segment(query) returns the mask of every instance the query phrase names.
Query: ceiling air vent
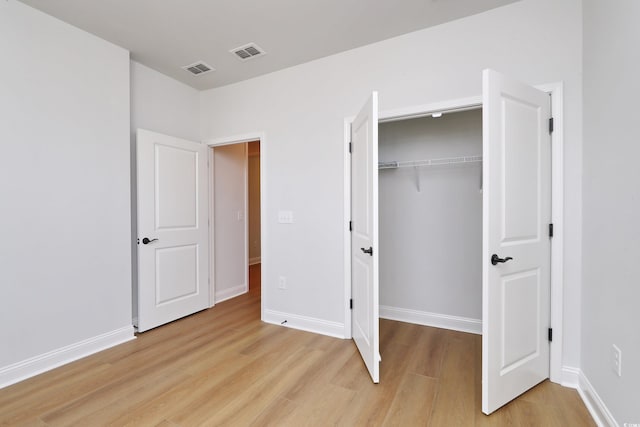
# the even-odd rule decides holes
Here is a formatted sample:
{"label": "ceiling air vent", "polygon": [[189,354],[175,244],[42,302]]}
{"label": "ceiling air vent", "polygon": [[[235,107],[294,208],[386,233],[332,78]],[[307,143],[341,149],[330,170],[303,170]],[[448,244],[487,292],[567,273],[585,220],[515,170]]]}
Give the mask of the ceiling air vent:
{"label": "ceiling air vent", "polygon": [[230,52],[234,54],[239,60],[245,61],[267,53],[261,48],[254,43],[250,43],[243,46],[236,48],[230,50]]}
{"label": "ceiling air vent", "polygon": [[181,67],[185,70],[196,76],[211,72],[216,70],[212,67],[206,64],[202,61],[200,61],[190,65]]}

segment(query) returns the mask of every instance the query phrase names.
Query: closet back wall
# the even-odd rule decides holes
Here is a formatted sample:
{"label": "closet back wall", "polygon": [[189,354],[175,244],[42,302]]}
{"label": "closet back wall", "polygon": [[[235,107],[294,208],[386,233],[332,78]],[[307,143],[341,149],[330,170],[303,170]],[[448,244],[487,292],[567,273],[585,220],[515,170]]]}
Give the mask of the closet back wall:
{"label": "closet back wall", "polygon": [[[414,167],[379,170],[380,291],[381,318],[386,313],[413,309],[428,318],[435,314],[480,320],[482,316],[482,271],[481,266],[482,224],[481,162],[456,165],[418,167],[419,185]],[[482,155],[482,110],[477,110],[446,114],[439,118],[427,117],[379,124],[379,161],[407,161],[466,156]]]}

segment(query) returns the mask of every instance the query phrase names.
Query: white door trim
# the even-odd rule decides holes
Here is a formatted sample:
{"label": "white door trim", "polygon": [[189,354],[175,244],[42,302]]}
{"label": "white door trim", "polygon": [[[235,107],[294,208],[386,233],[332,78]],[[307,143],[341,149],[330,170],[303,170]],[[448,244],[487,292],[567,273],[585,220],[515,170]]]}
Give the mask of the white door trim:
{"label": "white door trim", "polygon": [[209,232],[209,246],[210,250],[209,259],[209,286],[210,290],[209,309],[215,305],[215,251],[214,244],[215,244],[213,223],[215,216],[214,203],[214,152],[213,147],[209,146],[208,153],[208,184],[209,206],[208,220]]}
{"label": "white door trim", "polygon": [[345,305],[344,322],[344,332],[343,334],[345,339],[352,339],[352,323],[350,301],[352,293],[351,282],[351,232],[350,228],[351,214],[351,163],[349,147],[351,139],[351,123],[355,120],[355,116],[344,118],[344,132],[343,136],[344,140],[343,148],[344,166],[344,175],[343,179],[344,185],[344,203],[343,208],[344,212],[343,231],[344,274],[344,301]]}
{"label": "white door trim", "polygon": [[563,336],[563,309],[564,227],[564,161],[563,154],[564,150],[563,83],[559,82],[549,84],[534,86],[538,89],[551,94],[551,115],[554,120],[554,129],[551,135],[551,152],[552,208],[551,219],[554,226],[554,235],[551,241],[551,273],[550,312],[551,316],[550,323],[553,330],[553,340],[550,346],[550,381],[562,384]]}
{"label": "white door trim", "polygon": [[[266,225],[266,162],[265,162],[267,147],[266,142],[266,136],[264,132],[253,132],[245,134],[225,137],[207,139],[202,142],[210,147],[209,160],[209,189],[210,205],[209,209],[210,227],[209,234],[211,251],[210,262],[210,277],[211,307],[215,304],[214,298],[215,292],[215,262],[214,231],[214,212],[213,181],[214,175],[213,152],[213,148],[222,146],[255,141],[260,141],[260,207],[261,211],[260,215],[261,227],[261,275],[265,278],[268,262],[268,257],[265,250],[267,240]],[[245,282],[248,287],[248,228],[247,211],[248,207],[247,172],[245,163],[245,241],[247,242],[245,246]],[[261,286],[261,319],[264,319],[265,301],[265,297],[264,286]]]}
{"label": "white door trim", "polygon": [[[554,131],[552,135],[552,166],[551,170],[552,190],[552,221],[554,225],[554,236],[551,240],[551,323],[553,330],[553,340],[550,347],[550,381],[562,384],[563,320],[563,299],[564,233],[563,214],[564,210],[563,195],[564,182],[563,177],[564,168],[563,163],[563,82],[533,86],[552,95],[551,112],[554,119]],[[344,282],[345,308],[344,337],[350,339],[352,335],[351,314],[349,303],[351,296],[350,233],[349,229],[351,194],[351,175],[348,146],[350,137],[350,126],[356,116],[344,118],[344,243]],[[473,97],[461,98],[382,111],[379,115],[379,122],[385,122],[425,116],[435,112],[452,111],[461,111],[482,106],[482,95]]]}

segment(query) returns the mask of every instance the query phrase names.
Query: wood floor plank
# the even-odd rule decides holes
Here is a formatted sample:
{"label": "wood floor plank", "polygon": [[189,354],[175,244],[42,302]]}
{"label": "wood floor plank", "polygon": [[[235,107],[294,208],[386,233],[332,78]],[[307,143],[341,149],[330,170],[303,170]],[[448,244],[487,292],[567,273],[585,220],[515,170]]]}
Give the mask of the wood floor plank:
{"label": "wood floor plank", "polygon": [[338,425],[347,426],[381,426],[391,405],[396,388],[381,384],[371,384],[371,385],[359,391],[352,401],[350,406],[346,409],[339,420]]}
{"label": "wood floor plank", "polygon": [[22,420],[19,422],[15,424],[11,424],[12,426],[17,427],[47,427],[47,425],[41,418],[37,417],[35,418],[28,419],[26,420]]}
{"label": "wood floor plank", "polygon": [[240,370],[204,395],[191,398],[189,404],[183,408],[177,413],[167,418],[175,423],[188,426],[197,425],[214,424],[210,419],[244,393],[253,394],[256,385],[264,382],[273,377],[275,368],[280,372],[286,369],[287,363],[291,363],[292,358],[304,357],[303,348],[291,354],[285,346],[257,358]]}
{"label": "wood floor plank", "polygon": [[142,403],[183,382],[188,379],[187,375],[177,372],[166,374],[160,373],[139,378],[133,381],[127,380],[99,389],[80,398],[70,404],[44,415],[43,420],[50,426],[76,426],[80,427],[93,425],[108,424],[122,413],[129,413]]}
{"label": "wood floor plank", "polygon": [[[15,425],[42,415],[53,409],[74,401],[94,389],[99,387],[111,378],[112,372],[112,366],[103,364],[95,366],[58,383],[52,384],[45,388],[38,386],[36,381],[32,381],[33,391],[29,395],[5,405],[0,406],[0,425]],[[1,394],[10,394],[12,386],[0,391]]]}
{"label": "wood floor plank", "polygon": [[[411,345],[397,344],[386,349],[382,356],[380,384],[372,384],[372,382],[362,360],[356,369],[360,372],[359,377],[358,393],[341,418],[339,424],[344,425],[373,426],[382,425],[387,413],[400,386],[403,376],[406,372],[406,366],[404,362],[411,351]],[[345,375],[353,368],[344,367]],[[346,376],[352,376],[352,373]]]}
{"label": "wood floor plank", "polygon": [[[342,372],[349,371],[345,368],[345,364],[351,357],[356,356],[357,351],[352,344],[339,339],[332,338],[334,345],[325,347],[322,351],[322,357],[312,364],[308,366],[303,378],[298,381],[291,382],[283,388],[281,395],[289,400],[296,402],[301,402],[312,398],[317,389],[324,384],[329,383],[332,378]],[[306,348],[318,350],[315,346]],[[363,364],[361,360],[358,361]]]}
{"label": "wood floor plank", "polygon": [[322,350],[303,348],[289,356],[270,373],[254,382],[251,394],[242,393],[235,397],[232,401],[208,420],[224,425],[228,424],[249,425],[280,396],[285,388],[290,384],[304,381],[310,366],[315,365],[326,356]]}
{"label": "wood floor plank", "polygon": [[284,398],[277,398],[249,425],[259,427],[271,427],[269,426],[278,427],[284,425],[287,420],[291,418],[292,412],[299,406],[294,402]]}
{"label": "wood floor plank", "polygon": [[584,404],[576,390],[566,389],[562,393],[562,397],[557,402],[558,408],[561,408],[560,415],[564,421],[564,425],[568,425],[572,423],[576,425],[588,427],[596,427],[597,425],[586,409]]}
{"label": "wood floor plank", "polygon": [[338,425],[341,417],[346,410],[351,404],[352,399],[356,396],[356,392],[332,384],[326,383],[319,388],[312,399],[307,400],[300,404],[292,411],[290,415],[283,420],[281,425],[294,427],[301,426],[323,426]]}
{"label": "wood floor plank", "polygon": [[434,378],[441,378],[442,363],[444,358],[446,347],[446,331],[435,328],[421,328],[420,334],[414,344],[408,367],[409,371],[417,374]]}
{"label": "wood floor plank", "polygon": [[55,386],[64,387],[64,381],[73,381],[73,377],[82,379],[86,377],[88,371],[97,369],[100,370],[110,365],[93,357],[88,357],[74,362],[25,380],[0,390],[0,408],[7,408],[12,404],[18,402],[18,405],[26,396],[32,396],[35,391],[50,392]]}
{"label": "wood floor plank", "polygon": [[347,353],[349,357],[344,361],[340,370],[334,373],[331,379],[331,383],[351,390],[358,391],[370,385],[371,381],[369,374],[360,354],[355,348],[353,351]]}
{"label": "wood floor plank", "polygon": [[384,426],[420,426],[427,425],[429,421],[433,407],[434,399],[438,392],[438,380],[433,378],[411,373],[406,373],[398,391],[395,395],[386,417],[383,423]]}
{"label": "wood floor plank", "polygon": [[384,348],[382,344],[387,345],[394,345],[398,344],[413,345],[417,342],[424,328],[420,325],[401,322],[396,322],[396,324],[391,324],[392,328],[392,332],[383,344],[381,340],[381,347]]}
{"label": "wood floor plank", "polygon": [[[374,426],[386,425],[475,426],[595,426],[576,391],[546,381],[489,416],[481,413],[481,336],[380,319],[380,384],[373,384],[353,342],[264,323],[260,321],[260,286],[252,282],[248,293],[196,314],[139,335],[137,339],[0,390],[0,426],[149,426],[178,427],[209,425],[303,426],[307,425]],[[250,278],[259,280],[260,268],[251,266]]]}
{"label": "wood floor plank", "polygon": [[472,337],[458,334],[452,331],[445,331],[445,353],[440,378],[440,383],[430,422],[432,426],[473,425],[476,411],[475,402],[475,383],[474,378],[475,360],[478,356],[475,352],[475,346]]}
{"label": "wood floor plank", "polygon": [[[56,425],[69,425],[68,413],[76,414],[89,409],[85,402],[99,400],[103,406],[108,406],[117,401],[121,401],[120,396],[132,388],[137,389],[137,382],[146,382],[155,383],[156,372],[160,372],[158,378],[162,379],[169,378],[182,367],[189,366],[192,357],[198,354],[199,347],[207,346],[209,340],[213,339],[214,335],[210,334],[207,339],[193,340],[181,348],[187,354],[186,358],[180,350],[170,351],[163,351],[161,355],[151,351],[147,352],[137,352],[130,357],[129,364],[118,361],[113,364],[109,377],[94,393],[88,393],[76,402],[51,414],[47,414],[42,418],[47,422]],[[60,422],[53,422],[58,417],[62,418]],[[184,379],[185,375],[179,375],[178,378]],[[139,390],[145,390],[144,383]]]}
{"label": "wood floor plank", "polygon": [[137,406],[133,411],[117,414],[120,416],[112,421],[114,425],[125,426],[154,425],[164,420],[168,422],[170,417],[193,404],[206,404],[207,396],[229,378],[250,364],[254,360],[246,356],[235,354],[225,354],[216,361],[215,366],[202,371],[197,375],[193,375],[187,380],[149,400]]}
{"label": "wood floor plank", "polygon": [[474,413],[475,419],[475,427],[518,427],[519,425],[518,417],[516,415],[514,406],[506,405],[490,415],[485,415],[479,410]]}

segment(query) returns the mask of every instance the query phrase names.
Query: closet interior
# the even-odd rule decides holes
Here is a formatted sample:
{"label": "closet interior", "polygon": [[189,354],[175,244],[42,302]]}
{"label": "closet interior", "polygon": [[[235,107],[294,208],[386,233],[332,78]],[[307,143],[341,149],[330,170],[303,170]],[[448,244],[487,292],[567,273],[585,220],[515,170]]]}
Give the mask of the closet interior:
{"label": "closet interior", "polygon": [[481,323],[482,310],[482,109],[475,109],[379,123],[379,283],[380,317],[431,325],[433,319],[455,316],[457,320]]}

